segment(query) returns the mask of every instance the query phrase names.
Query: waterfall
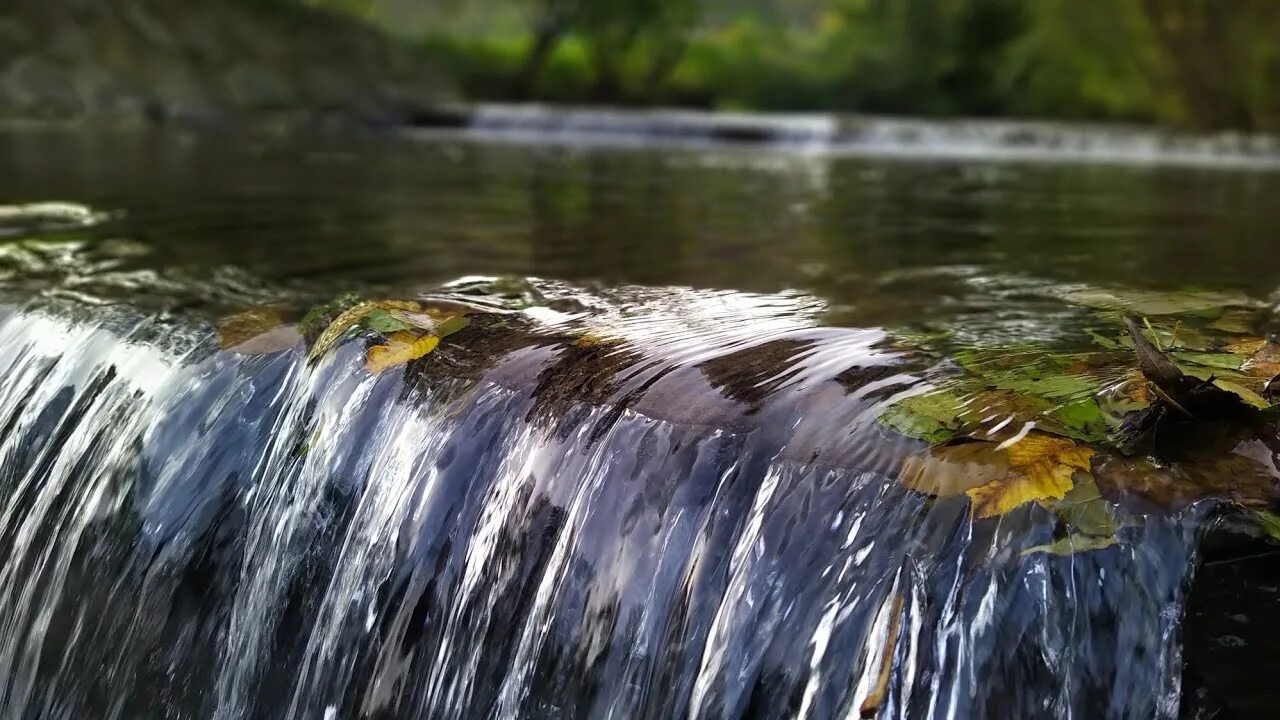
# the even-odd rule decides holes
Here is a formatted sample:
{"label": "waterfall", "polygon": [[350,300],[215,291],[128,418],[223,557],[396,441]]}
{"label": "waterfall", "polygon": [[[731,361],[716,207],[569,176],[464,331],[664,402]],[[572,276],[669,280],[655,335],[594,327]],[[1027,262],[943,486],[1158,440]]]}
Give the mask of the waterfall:
{"label": "waterfall", "polygon": [[[575,375],[588,352],[548,340],[489,354],[483,367],[419,366],[370,376],[353,342],[311,365],[300,349],[253,357],[219,350],[208,326],[181,314],[88,306],[65,298],[4,305],[0,332],[0,718],[859,718],[1144,718],[1176,716],[1180,694],[1179,623],[1205,517],[1199,509],[1124,518],[1124,544],[1065,556],[1021,551],[1053,537],[1054,515],[1032,503],[993,521],[974,522],[964,497],[930,500],[895,481],[900,458],[921,446],[868,421],[877,401],[916,382],[909,360],[882,346],[880,331],[814,327],[791,298],[655,290],[636,297],[614,326],[645,352],[613,358],[588,380]],[[749,351],[772,344],[780,364],[752,367]],[[666,317],[653,298],[687,295]]]}

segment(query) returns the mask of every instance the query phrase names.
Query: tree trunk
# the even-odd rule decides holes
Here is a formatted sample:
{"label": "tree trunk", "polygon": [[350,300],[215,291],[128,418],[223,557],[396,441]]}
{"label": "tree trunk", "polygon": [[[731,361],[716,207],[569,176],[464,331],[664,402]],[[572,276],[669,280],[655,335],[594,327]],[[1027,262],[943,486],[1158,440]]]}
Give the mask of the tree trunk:
{"label": "tree trunk", "polygon": [[523,99],[530,99],[536,95],[537,85],[548,60],[564,35],[565,23],[556,21],[543,24],[537,32],[533,44],[518,73],[514,90],[516,97]]}

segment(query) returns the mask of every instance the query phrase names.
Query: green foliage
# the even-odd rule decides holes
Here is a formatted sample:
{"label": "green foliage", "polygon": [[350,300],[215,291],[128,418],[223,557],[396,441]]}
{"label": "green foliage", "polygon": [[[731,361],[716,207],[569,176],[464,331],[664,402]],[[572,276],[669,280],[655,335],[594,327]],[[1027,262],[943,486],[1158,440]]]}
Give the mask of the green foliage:
{"label": "green foliage", "polygon": [[1118,0],[1106,3],[1048,0],[1029,3],[1016,0],[760,0],[723,5],[680,0],[490,0],[495,9],[523,19],[524,30],[474,34],[451,33],[446,24],[427,44],[432,54],[457,73],[463,88],[478,98],[678,104],[777,110],[846,110],[937,115],[957,114],[1141,120],[1196,127],[1232,127],[1267,130],[1280,128],[1280,46],[1270,29],[1280,26],[1280,4],[1265,0],[1213,3],[1190,0]]}
{"label": "green foliage", "polygon": [[[960,371],[929,391],[887,403],[878,410],[878,423],[904,435],[934,443],[965,437],[987,440],[1031,427],[1048,434],[1096,445],[1122,445],[1123,433],[1113,434],[1126,416],[1145,410],[1161,392],[1140,373],[1131,338],[1113,339],[1094,325],[1084,325],[1080,331],[1101,350],[1068,354],[1040,344],[955,349],[945,355]],[[1121,310],[1142,309],[1171,316],[1154,324],[1144,317],[1145,334],[1182,375],[1208,382],[1252,408],[1269,411],[1276,404],[1271,381],[1280,376],[1280,344],[1253,336],[1250,325],[1239,317],[1223,322],[1237,308],[1255,305],[1249,298],[1232,294],[1197,292],[1079,288],[1058,295],[1063,302],[1082,306],[1099,322]],[[911,339],[900,338],[900,347],[912,347]],[[1098,399],[1105,398],[1107,413]]]}

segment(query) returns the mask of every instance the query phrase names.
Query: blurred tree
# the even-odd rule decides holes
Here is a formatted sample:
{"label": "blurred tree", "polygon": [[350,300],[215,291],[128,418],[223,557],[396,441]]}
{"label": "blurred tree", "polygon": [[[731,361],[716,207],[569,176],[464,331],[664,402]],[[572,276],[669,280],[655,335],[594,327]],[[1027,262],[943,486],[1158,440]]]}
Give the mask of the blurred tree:
{"label": "blurred tree", "polygon": [[1161,55],[1165,79],[1179,96],[1185,120],[1198,127],[1231,127],[1259,130],[1280,128],[1276,118],[1280,108],[1280,4],[1272,0],[1238,0],[1228,3],[1211,0],[1141,0],[1140,7]]}
{"label": "blurred tree", "polygon": [[617,101],[624,96],[623,75],[629,64],[641,86],[630,90],[641,95],[657,88],[683,56],[700,11],[699,0],[584,0],[578,28],[590,49],[594,64],[595,84],[593,94],[596,100]]}
{"label": "blurred tree", "polygon": [[849,40],[862,48],[846,81],[855,105],[879,111],[942,114],[958,112],[984,114],[1000,112],[1001,103],[992,80],[1025,24],[1024,4],[1016,0],[847,0],[840,6],[849,29]]}
{"label": "blurred tree", "polygon": [[304,0],[303,4],[352,16],[364,18],[370,18],[378,0]]}
{"label": "blurred tree", "polygon": [[556,46],[581,18],[583,10],[591,0],[523,0],[532,38],[529,50],[516,77],[514,92],[518,98],[526,98],[533,95],[536,83]]}
{"label": "blurred tree", "polygon": [[1082,3],[1077,0],[1040,0],[1029,5],[1027,29],[1014,42],[1004,64],[996,70],[995,83],[999,93],[1008,99],[1008,113],[1068,118],[1099,117],[1145,119],[1177,115],[1176,100],[1160,80],[1162,60],[1137,0],[1115,0],[1109,3]]}
{"label": "blurred tree", "polygon": [[[433,8],[455,7],[453,25],[443,17],[431,25],[436,49],[477,96],[584,102],[688,103],[704,106],[769,109],[844,110],[935,115],[1004,115],[1149,121],[1199,128],[1280,129],[1280,0],[1034,0],[585,0],[437,0]],[[382,8],[421,0],[305,0],[318,3]]]}

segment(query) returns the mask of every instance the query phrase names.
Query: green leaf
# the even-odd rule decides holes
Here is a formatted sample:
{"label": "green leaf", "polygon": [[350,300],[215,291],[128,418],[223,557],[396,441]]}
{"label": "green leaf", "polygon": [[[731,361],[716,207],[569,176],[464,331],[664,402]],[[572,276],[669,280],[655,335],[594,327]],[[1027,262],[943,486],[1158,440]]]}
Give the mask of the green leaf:
{"label": "green leaf", "polygon": [[1239,293],[1196,291],[1164,292],[1160,291],[1124,288],[1083,288],[1062,293],[1061,297],[1071,303],[1097,309],[1113,310],[1151,316],[1180,314],[1209,315],[1217,316],[1225,307],[1249,307],[1252,303],[1249,298]]}
{"label": "green leaf", "polygon": [[1261,530],[1274,540],[1280,541],[1280,515],[1268,511],[1260,510],[1253,511],[1254,518]]}
{"label": "green leaf", "polygon": [[1064,370],[1059,372],[1044,372],[1041,368],[1033,367],[1013,369],[988,376],[988,381],[996,387],[1052,400],[1065,400],[1091,396],[1097,391],[1099,381],[1086,375],[1076,375]]}
{"label": "green leaf", "polygon": [[464,315],[454,315],[438,322],[435,329],[435,333],[438,337],[443,338],[453,334],[467,327],[470,323],[469,318]]}
{"label": "green leaf", "polygon": [[961,424],[958,418],[962,405],[959,399],[947,391],[934,390],[901,399],[881,409],[877,419],[880,424],[906,436],[930,442],[941,442],[951,437]]}
{"label": "green leaf", "polygon": [[1053,509],[1074,534],[1111,537],[1115,532],[1115,521],[1110,506],[1102,496],[1092,475],[1080,475],[1074,486],[1064,497],[1053,504]]}
{"label": "green leaf", "polygon": [[1110,536],[1070,535],[1052,543],[1030,547],[1023,550],[1019,555],[1025,556],[1040,552],[1063,556],[1068,556],[1077,553],[1104,549],[1115,544],[1114,538]]}
{"label": "green leaf", "polygon": [[1272,403],[1259,393],[1241,384],[1225,378],[1214,378],[1214,385],[1221,389],[1234,394],[1247,404],[1262,409],[1266,409],[1271,407]]}
{"label": "green leaf", "polygon": [[[1103,442],[1107,437],[1107,425],[1105,416],[1096,400],[1092,396],[1060,405],[1047,412],[1047,416],[1059,424],[1064,434],[1086,442]],[[1041,429],[1051,432],[1058,431],[1053,424],[1043,424]]]}
{"label": "green leaf", "polygon": [[363,301],[347,309],[333,319],[315,341],[308,354],[308,361],[313,362],[335,345],[349,331],[354,328],[371,312],[378,307],[373,302]]}
{"label": "green leaf", "polygon": [[405,330],[412,329],[413,325],[401,319],[382,309],[375,309],[363,318],[362,323],[366,328],[385,335]]}
{"label": "green leaf", "polygon": [[1119,349],[1122,345],[1116,340],[1087,327],[1084,331],[1090,338],[1093,342],[1104,349],[1113,350]]}
{"label": "green leaf", "polygon": [[311,334],[313,330],[318,332],[320,323],[325,323],[327,317],[339,314],[360,303],[360,298],[355,292],[345,292],[335,297],[326,303],[315,306],[308,310],[299,322],[298,327],[299,332],[305,335]]}
{"label": "green leaf", "polygon": [[1190,364],[1213,368],[1231,370],[1238,370],[1244,359],[1238,355],[1227,353],[1195,352],[1187,351],[1176,351],[1171,354],[1171,358],[1177,365]]}

